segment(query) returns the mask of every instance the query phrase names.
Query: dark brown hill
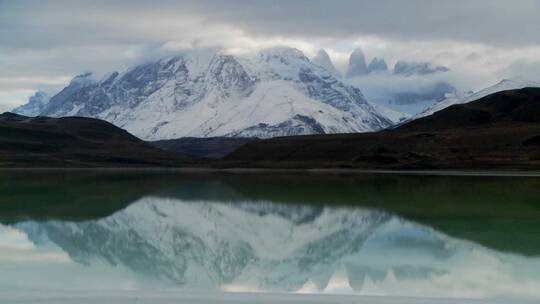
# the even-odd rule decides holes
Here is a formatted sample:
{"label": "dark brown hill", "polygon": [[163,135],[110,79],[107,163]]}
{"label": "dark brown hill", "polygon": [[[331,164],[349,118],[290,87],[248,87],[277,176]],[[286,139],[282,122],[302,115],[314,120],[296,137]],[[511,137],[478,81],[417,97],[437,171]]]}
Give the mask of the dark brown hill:
{"label": "dark brown hill", "polygon": [[184,138],[161,140],[150,142],[150,144],[163,150],[187,155],[198,158],[217,159],[224,157],[245,144],[259,139],[258,138],[236,137],[218,137],[204,138],[184,137]]}
{"label": "dark brown hill", "polygon": [[32,118],[10,113],[0,114],[0,167],[137,167],[160,166],[180,166],[191,162],[191,158],[162,151],[133,136],[126,131],[102,120],[78,117],[53,118],[45,117],[38,117]]}

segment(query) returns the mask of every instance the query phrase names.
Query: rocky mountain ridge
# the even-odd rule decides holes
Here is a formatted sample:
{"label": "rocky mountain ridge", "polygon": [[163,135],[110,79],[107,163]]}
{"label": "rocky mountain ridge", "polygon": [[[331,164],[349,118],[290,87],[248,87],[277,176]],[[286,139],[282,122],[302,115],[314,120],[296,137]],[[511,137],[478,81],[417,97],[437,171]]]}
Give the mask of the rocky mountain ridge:
{"label": "rocky mountain ridge", "polygon": [[234,56],[213,50],[188,51],[176,56],[133,67],[122,73],[114,72],[96,82],[89,73],[78,76],[65,88],[51,99],[39,115],[52,117],[77,116],[99,118],[110,122],[145,140],[169,139],[189,136],[196,137],[228,136],[239,137],[271,137],[289,135],[362,132],[380,130],[397,122],[383,114],[367,101],[359,89],[344,83],[322,67],[313,63],[299,50],[284,47],[264,50],[258,53],[242,56]]}

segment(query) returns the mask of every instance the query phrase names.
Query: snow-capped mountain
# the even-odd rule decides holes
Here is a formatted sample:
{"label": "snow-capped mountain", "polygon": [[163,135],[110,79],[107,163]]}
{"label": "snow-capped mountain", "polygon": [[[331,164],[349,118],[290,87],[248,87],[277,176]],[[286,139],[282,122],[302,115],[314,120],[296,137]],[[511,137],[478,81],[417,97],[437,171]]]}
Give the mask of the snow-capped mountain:
{"label": "snow-capped mountain", "polygon": [[315,57],[312,58],[312,62],[324,68],[328,71],[334,75],[339,75],[339,73],[333,64],[328,54],[324,49],[320,49],[317,53]]}
{"label": "snow-capped mountain", "polygon": [[26,116],[36,116],[40,114],[43,110],[49,101],[51,97],[46,93],[41,91],[37,91],[34,95],[30,97],[27,103],[12,110],[12,112],[18,114]]}
{"label": "snow-capped mountain", "polygon": [[302,52],[291,48],[272,48],[252,55],[234,56],[211,50],[187,51],[177,56],[133,67],[122,73],[114,72],[96,82],[89,73],[77,77],[63,90],[52,98],[40,114],[46,116],[87,116],[106,120],[143,139],[152,140],[185,137],[237,136],[252,137],[266,137],[320,133],[346,133],[379,130],[396,122],[384,116],[369,103],[358,88],[344,84],[324,68],[311,62]]}
{"label": "snow-capped mountain", "polygon": [[457,93],[451,94],[447,94],[444,99],[439,101],[420,113],[410,118],[412,120],[433,114],[434,113],[456,104],[462,104],[477,100],[484,97],[501,91],[525,88],[526,87],[540,87],[540,82],[531,81],[515,78],[517,79],[505,79],[494,85],[474,93],[462,94]]}
{"label": "snow-capped mountain", "polygon": [[[44,116],[49,115],[46,113],[62,112],[65,106],[69,104],[72,98],[78,94],[87,87],[95,86],[97,82],[91,72],[85,72],[85,73],[78,75],[72,79],[68,86],[55,95],[51,97],[47,104],[39,114]],[[67,113],[58,116],[73,116],[77,110],[77,107],[71,107],[71,113]]]}

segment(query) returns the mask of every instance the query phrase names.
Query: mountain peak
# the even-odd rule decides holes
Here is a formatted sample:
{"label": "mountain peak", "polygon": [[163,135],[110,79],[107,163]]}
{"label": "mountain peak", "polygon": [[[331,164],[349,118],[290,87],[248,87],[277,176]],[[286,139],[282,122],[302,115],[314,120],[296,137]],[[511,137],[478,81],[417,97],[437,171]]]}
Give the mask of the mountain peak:
{"label": "mountain peak", "polygon": [[383,71],[387,71],[388,69],[388,67],[385,61],[381,58],[376,57],[372,59],[372,60],[368,66],[367,68],[370,72]]}
{"label": "mountain peak", "polygon": [[364,75],[369,73],[369,71],[366,64],[365,56],[361,48],[356,48],[351,54],[349,58],[349,62],[348,69],[346,75],[347,78],[352,78],[358,76]]}
{"label": "mountain peak", "polygon": [[338,73],[330,58],[328,54],[324,49],[320,49],[312,60],[312,62],[324,68],[329,72],[335,75],[339,74]]}
{"label": "mountain peak", "polygon": [[55,95],[40,114],[53,117],[66,116],[85,116],[106,120],[144,139],[153,140],[186,137],[238,136],[253,137],[267,137],[321,133],[345,133],[377,130],[392,125],[392,120],[365,100],[361,91],[340,81],[326,70],[307,59],[301,51],[287,47],[278,47],[260,51],[254,54],[242,56],[230,55],[219,52],[187,51],[179,55],[132,67],[121,73],[112,73],[95,84],[91,73],[86,73],[76,77],[71,84]]}
{"label": "mountain peak", "polygon": [[93,84],[97,82],[94,77],[92,72],[86,72],[75,76],[71,81],[70,84],[83,85]]}
{"label": "mountain peak", "polygon": [[264,49],[259,52],[263,58],[264,57],[267,60],[273,59],[294,58],[298,59],[307,60],[303,52],[295,48],[284,46],[279,46],[275,47]]}

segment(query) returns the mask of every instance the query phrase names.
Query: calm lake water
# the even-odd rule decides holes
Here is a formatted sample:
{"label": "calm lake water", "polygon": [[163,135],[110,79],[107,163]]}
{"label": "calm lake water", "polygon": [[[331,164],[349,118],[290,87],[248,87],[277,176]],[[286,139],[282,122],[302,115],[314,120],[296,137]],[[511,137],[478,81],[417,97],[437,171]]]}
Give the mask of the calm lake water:
{"label": "calm lake water", "polygon": [[353,294],[375,296],[492,299],[509,302],[540,300],[540,177],[408,175],[386,174],[320,174],[190,173],[147,171],[0,171],[0,295],[11,295],[106,291],[241,292]]}

